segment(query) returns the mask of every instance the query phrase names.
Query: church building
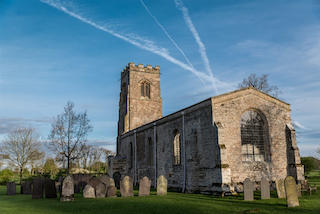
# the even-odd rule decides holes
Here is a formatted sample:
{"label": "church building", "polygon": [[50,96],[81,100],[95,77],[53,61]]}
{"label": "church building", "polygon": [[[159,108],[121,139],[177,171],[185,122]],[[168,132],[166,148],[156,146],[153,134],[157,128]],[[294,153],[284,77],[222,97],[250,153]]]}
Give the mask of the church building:
{"label": "church building", "polygon": [[299,150],[297,146],[295,130],[291,124],[290,108],[289,104],[251,87],[245,88],[209,98],[184,109],[163,117],[162,112],[162,102],[160,86],[160,67],[140,64],[129,63],[121,73],[121,91],[120,95],[117,146],[117,156],[109,158],[109,175],[118,172],[123,176],[128,174],[136,184],[145,176],[152,180],[152,185],[156,185],[156,179],[162,174],[168,179],[168,188],[179,190],[183,192],[195,192],[207,194],[213,193],[226,192],[242,184],[247,177],[256,182],[260,182],[264,176],[270,181],[285,179],[288,175],[292,176],[298,181],[304,180],[304,170],[300,160]]}

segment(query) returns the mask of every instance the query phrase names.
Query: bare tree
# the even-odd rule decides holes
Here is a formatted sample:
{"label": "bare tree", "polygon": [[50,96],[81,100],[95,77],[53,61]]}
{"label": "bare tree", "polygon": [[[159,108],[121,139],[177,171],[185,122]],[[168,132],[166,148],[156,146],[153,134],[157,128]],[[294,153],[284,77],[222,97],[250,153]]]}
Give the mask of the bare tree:
{"label": "bare tree", "polygon": [[69,174],[70,166],[71,161],[73,161],[81,157],[81,148],[85,143],[87,139],[88,134],[92,131],[93,127],[90,123],[90,121],[87,116],[87,112],[81,113],[77,113],[73,109],[75,104],[69,101],[64,108],[64,113],[57,116],[52,123],[52,129],[50,134],[48,137],[49,139],[48,148],[55,153],[58,157],[64,157],[67,161],[67,174]]}
{"label": "bare tree", "polygon": [[279,87],[275,86],[270,86],[268,82],[268,75],[270,74],[264,74],[260,77],[256,76],[255,72],[247,78],[243,79],[243,81],[242,82],[238,84],[238,89],[247,88],[245,87],[250,87],[250,86],[255,88],[270,95],[278,98],[279,95],[283,93],[277,88]]}
{"label": "bare tree", "polygon": [[19,168],[20,183],[21,185],[23,171],[26,166],[39,158],[37,155],[42,148],[42,144],[40,140],[40,134],[36,130],[36,129],[30,126],[21,126],[9,131],[3,141],[3,145],[0,148],[1,152],[7,155],[7,158],[10,162],[12,164]]}

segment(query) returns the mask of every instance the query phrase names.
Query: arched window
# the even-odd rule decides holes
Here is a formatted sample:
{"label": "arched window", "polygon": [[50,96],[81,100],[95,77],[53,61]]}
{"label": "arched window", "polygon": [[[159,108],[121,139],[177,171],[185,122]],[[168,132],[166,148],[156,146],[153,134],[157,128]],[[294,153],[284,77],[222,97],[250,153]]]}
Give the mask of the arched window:
{"label": "arched window", "polygon": [[174,165],[178,165],[181,164],[181,154],[180,147],[181,149],[180,142],[180,134],[177,130],[173,133],[175,133],[174,137],[173,146],[173,159],[174,159],[173,161]]}
{"label": "arched window", "polygon": [[141,95],[142,97],[146,97],[150,98],[150,83],[146,81],[142,81],[144,82],[141,82]]}
{"label": "arched window", "polygon": [[240,123],[241,127],[241,141],[242,147],[241,145],[242,161],[265,161],[266,153],[265,145],[266,145],[266,126],[261,116],[258,112],[249,110],[251,111],[247,111],[242,115]]}
{"label": "arched window", "polygon": [[154,155],[153,157],[154,152],[153,150],[154,146],[153,148],[153,143],[150,137],[148,138],[147,147],[148,145],[147,154],[147,162],[149,166],[152,166],[153,164],[153,159]]}

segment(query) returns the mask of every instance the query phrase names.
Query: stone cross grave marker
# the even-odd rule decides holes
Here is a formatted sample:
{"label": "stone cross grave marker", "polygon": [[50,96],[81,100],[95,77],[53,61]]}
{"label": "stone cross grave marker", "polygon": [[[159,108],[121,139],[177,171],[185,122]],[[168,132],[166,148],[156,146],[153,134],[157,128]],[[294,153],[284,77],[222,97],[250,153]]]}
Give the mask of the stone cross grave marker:
{"label": "stone cross grave marker", "polygon": [[38,199],[43,198],[44,186],[44,182],[45,182],[44,178],[34,178],[33,182],[32,199]]}
{"label": "stone cross grave marker", "polygon": [[146,176],[144,178],[140,179],[139,186],[139,196],[146,196],[150,195],[151,180]]}
{"label": "stone cross grave marker", "polygon": [[284,184],[284,180],[277,180],[275,181],[276,185],[277,194],[278,198],[286,198],[285,188]]}
{"label": "stone cross grave marker", "polygon": [[103,175],[102,177],[101,175],[100,181],[105,184],[106,188],[109,186],[110,186],[110,179],[111,179],[109,175]]}
{"label": "stone cross grave marker", "polygon": [[96,191],[96,186],[101,182],[99,178],[95,177],[91,177],[93,178],[90,178],[89,183]]}
{"label": "stone cross grave marker", "polygon": [[83,198],[95,198],[95,191],[93,187],[89,184],[87,184],[83,190]]}
{"label": "stone cross grave marker", "polygon": [[243,181],[244,196],[244,200],[247,201],[252,201],[254,200],[253,193],[254,184],[253,183],[250,179],[251,178],[246,178],[244,182]]}
{"label": "stone cross grave marker", "polygon": [[27,180],[26,182],[25,180],[24,184],[23,182],[21,188],[22,194],[27,195],[31,195],[32,193],[32,186],[31,182]]}
{"label": "stone cross grave marker", "polygon": [[119,189],[120,188],[120,184],[121,174],[119,172],[115,172],[113,175],[114,183],[115,181],[115,186]]}
{"label": "stone cross grave marker", "polygon": [[16,195],[16,185],[14,181],[12,182],[8,182],[6,183],[7,191],[7,195]]}
{"label": "stone cross grave marker", "polygon": [[128,176],[125,176],[125,177],[121,179],[120,184],[120,189],[121,197],[132,197],[134,196],[133,191],[133,179]]}
{"label": "stone cross grave marker", "polygon": [[44,188],[45,190],[45,197],[48,198],[57,198],[57,194],[55,185],[55,181],[51,180],[52,179],[49,179],[45,180]]}
{"label": "stone cross grave marker", "polygon": [[74,182],[72,177],[70,176],[68,176],[63,180],[62,185],[62,192],[60,197],[60,201],[74,201]]}
{"label": "stone cross grave marker", "polygon": [[297,194],[296,182],[294,178],[292,176],[288,176],[285,180],[285,187],[287,202],[287,206],[290,207],[294,207],[299,206],[299,202]]}
{"label": "stone cross grave marker", "polygon": [[162,176],[158,177],[157,182],[157,195],[167,195],[167,178],[166,180],[165,176],[161,175]]}
{"label": "stone cross grave marker", "polygon": [[109,186],[107,189],[107,197],[117,197],[116,192],[117,194],[117,190],[115,186]]}
{"label": "stone cross grave marker", "polygon": [[270,199],[270,189],[269,180],[268,182],[267,178],[264,177],[261,181],[260,185],[261,195],[261,199]]}
{"label": "stone cross grave marker", "polygon": [[96,198],[104,198],[106,195],[106,185],[104,183],[100,182],[96,187]]}

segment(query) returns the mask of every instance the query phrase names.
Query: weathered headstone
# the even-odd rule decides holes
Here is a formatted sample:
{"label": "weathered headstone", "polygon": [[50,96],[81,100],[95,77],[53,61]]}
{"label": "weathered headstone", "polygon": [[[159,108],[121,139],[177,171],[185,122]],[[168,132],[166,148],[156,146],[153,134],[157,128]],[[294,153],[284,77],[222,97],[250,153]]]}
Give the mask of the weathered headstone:
{"label": "weathered headstone", "polygon": [[16,185],[14,181],[12,182],[8,182],[6,183],[7,191],[7,195],[16,195]]}
{"label": "weathered headstone", "polygon": [[121,174],[119,172],[115,172],[113,175],[113,177],[115,184],[116,188],[120,189],[118,188],[120,188],[120,184]]}
{"label": "weathered headstone", "polygon": [[89,184],[87,184],[83,190],[83,197],[86,198],[95,198],[95,191],[93,187]]}
{"label": "weathered headstone", "polygon": [[117,197],[116,192],[117,194],[117,190],[115,186],[109,186],[107,189],[107,197]]}
{"label": "weathered headstone", "polygon": [[243,181],[244,196],[244,200],[247,201],[252,201],[254,200],[253,193],[254,184],[253,183],[250,179],[251,178],[246,178],[244,182]]}
{"label": "weathered headstone", "polygon": [[23,184],[22,182],[21,188],[22,194],[27,195],[31,195],[32,193],[32,186],[31,182],[27,180],[27,182],[26,180]]}
{"label": "weathered headstone", "polygon": [[81,182],[81,174],[74,174],[72,175],[74,182],[74,193],[80,193],[80,189],[82,188],[80,188]]}
{"label": "weathered headstone", "polygon": [[288,176],[285,180],[285,187],[287,202],[287,206],[290,207],[294,207],[299,206],[299,202],[297,194],[296,182],[294,178],[292,176]]}
{"label": "weathered headstone", "polygon": [[140,179],[139,184],[139,196],[146,196],[150,195],[151,180],[146,176],[144,178]]}
{"label": "weathered headstone", "polygon": [[104,183],[100,182],[96,187],[96,198],[104,198],[106,195],[106,185]]}
{"label": "weathered headstone", "polygon": [[134,196],[133,191],[133,179],[128,176],[125,176],[125,177],[121,179],[120,184],[120,189],[121,197],[132,197]]}
{"label": "weathered headstone", "polygon": [[63,181],[62,186],[62,192],[60,197],[60,201],[74,201],[74,182],[72,177],[71,176],[67,176]]}
{"label": "weathered headstone", "polygon": [[38,199],[43,198],[44,186],[44,182],[45,182],[44,178],[34,178],[33,182],[32,199]]}
{"label": "weathered headstone", "polygon": [[51,180],[52,179],[47,179],[45,182],[44,186],[45,188],[45,197],[48,198],[57,198],[57,193],[55,185],[55,181]]}
{"label": "weathered headstone", "polygon": [[297,196],[300,197],[301,197],[301,183],[300,183],[296,185],[297,191]]}
{"label": "weathered headstone", "polygon": [[157,195],[167,195],[167,180],[162,174],[157,180]]}
{"label": "weathered headstone", "polygon": [[99,178],[95,177],[93,177],[89,180],[89,184],[96,190],[96,186],[101,182]]}
{"label": "weathered headstone", "polygon": [[277,194],[278,198],[286,198],[285,188],[284,184],[284,180],[277,180],[275,181],[276,185]]}
{"label": "weathered headstone", "polygon": [[106,187],[110,186],[110,176],[108,175],[103,175],[102,177],[101,175],[100,181],[105,184]]}
{"label": "weathered headstone", "polygon": [[109,186],[115,186],[115,182],[113,178],[110,178],[110,182]]}
{"label": "weathered headstone", "polygon": [[264,177],[261,181],[260,185],[261,195],[261,199],[270,199],[270,189],[269,180],[268,182],[267,178]]}

